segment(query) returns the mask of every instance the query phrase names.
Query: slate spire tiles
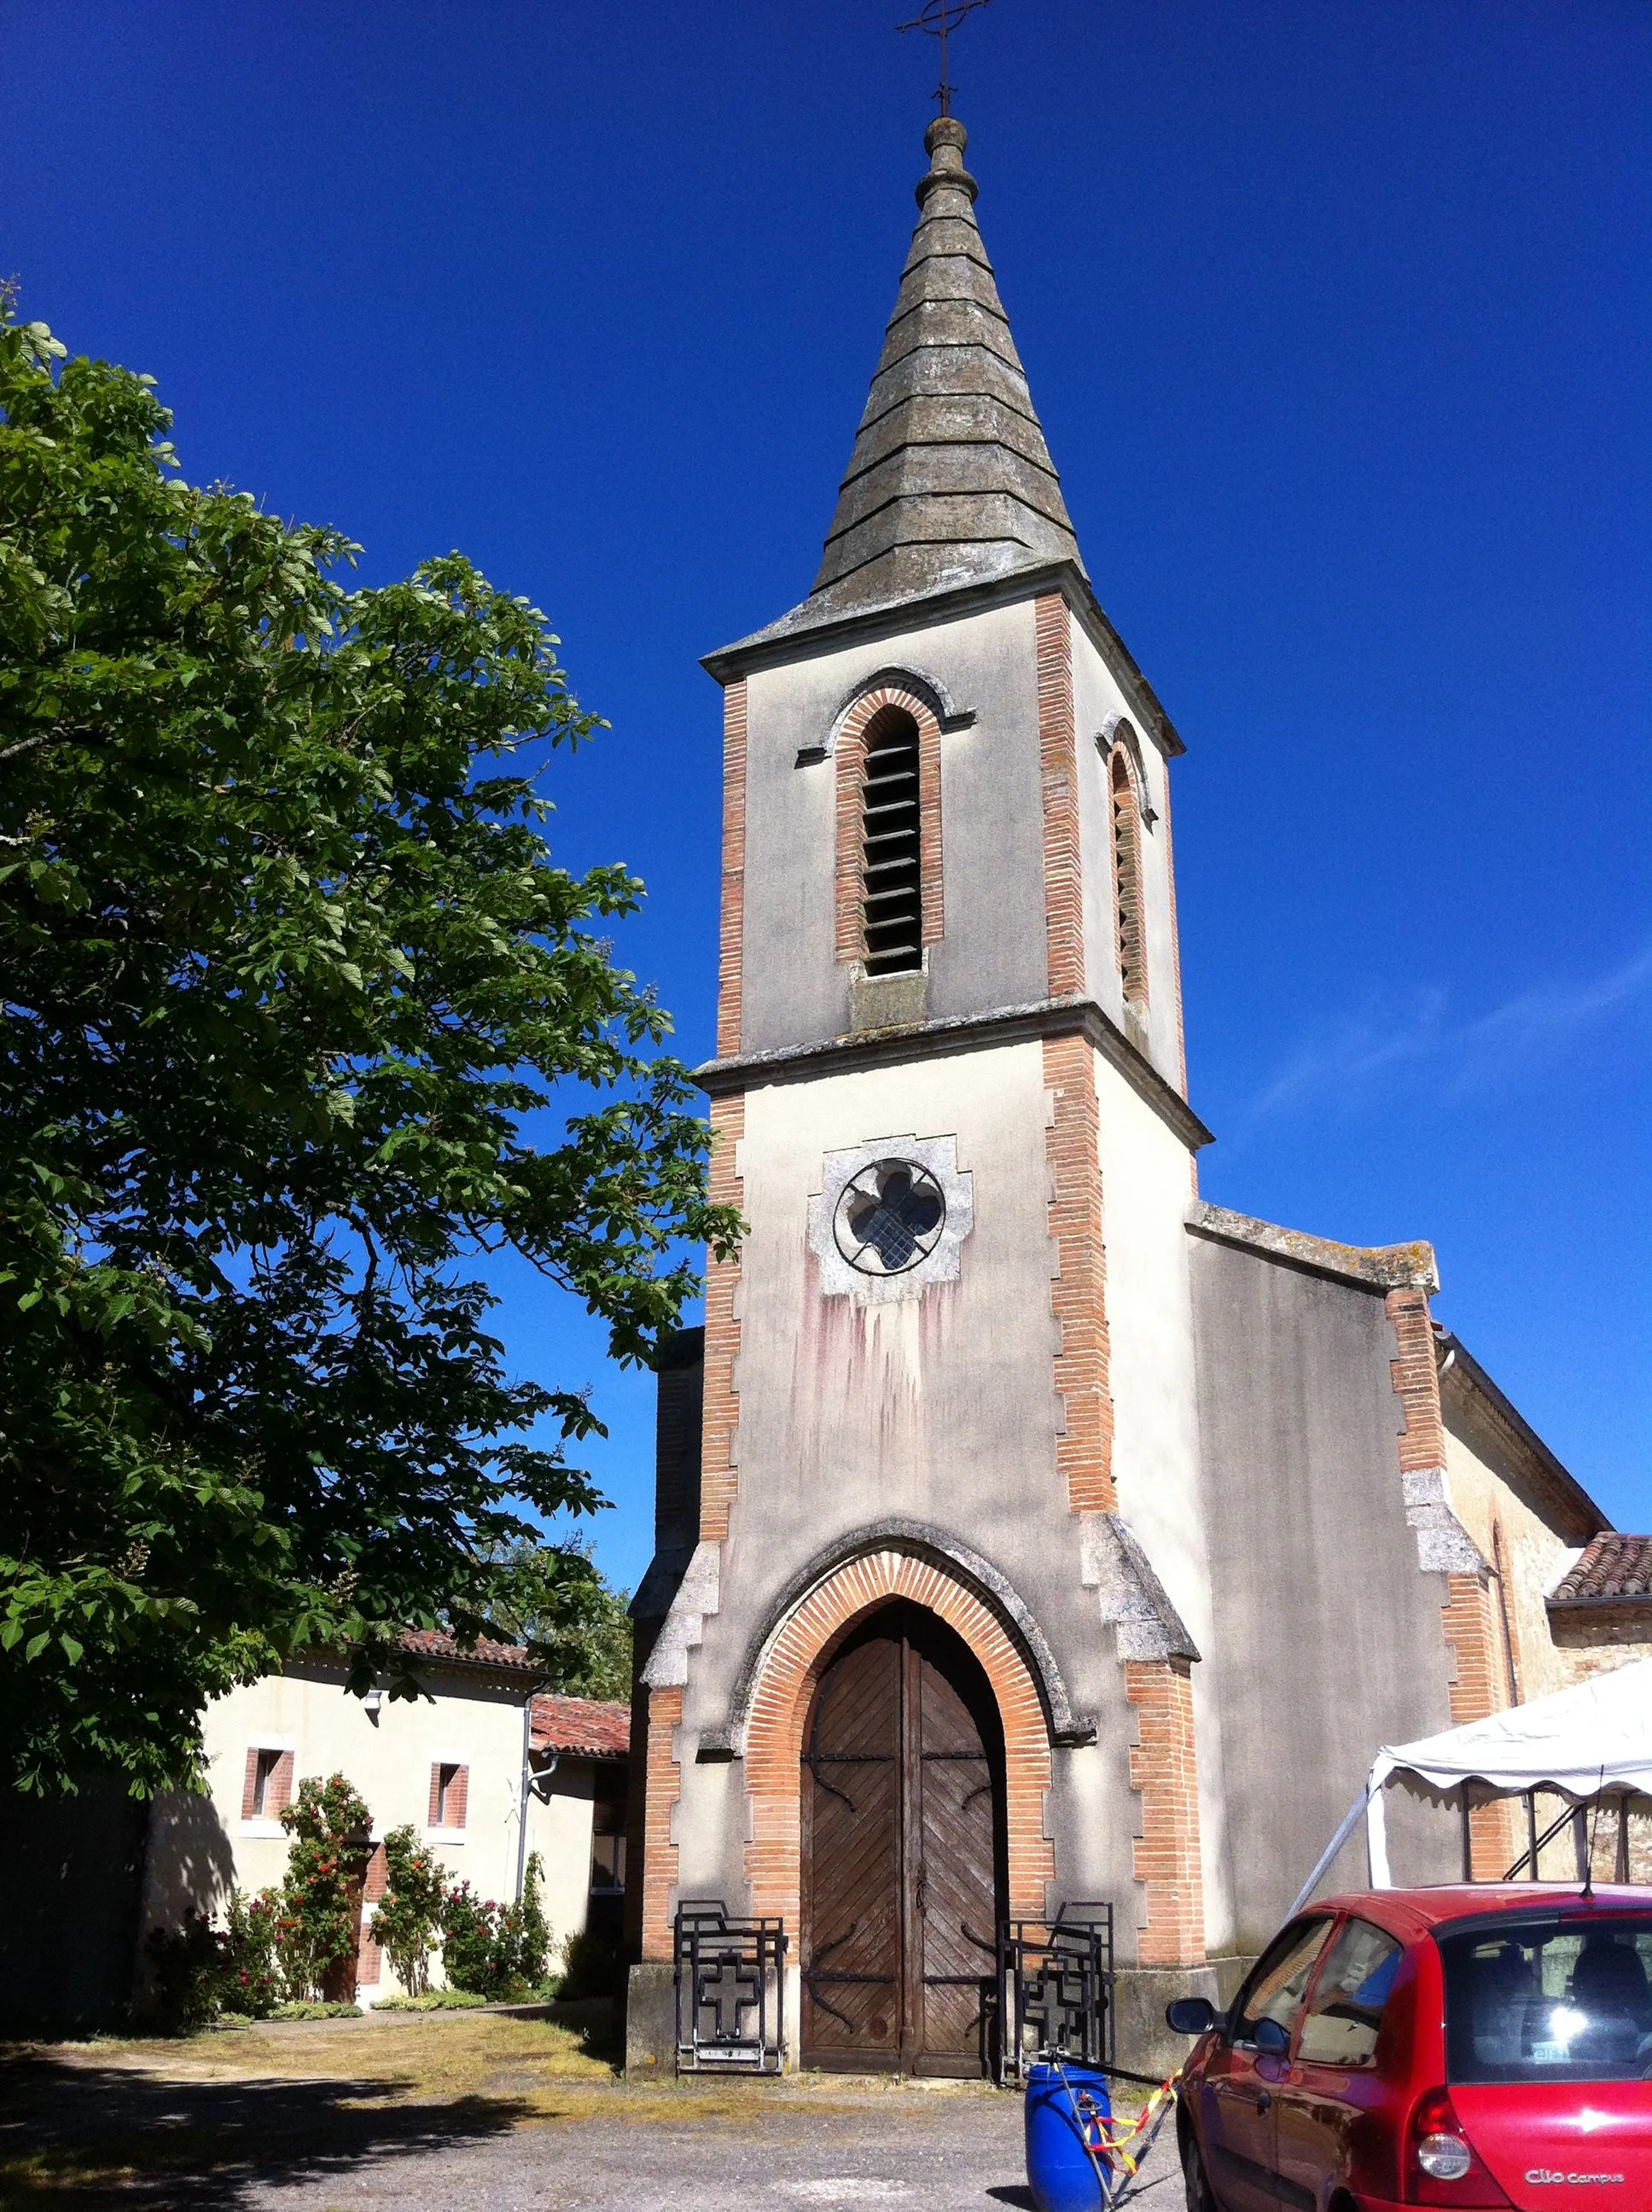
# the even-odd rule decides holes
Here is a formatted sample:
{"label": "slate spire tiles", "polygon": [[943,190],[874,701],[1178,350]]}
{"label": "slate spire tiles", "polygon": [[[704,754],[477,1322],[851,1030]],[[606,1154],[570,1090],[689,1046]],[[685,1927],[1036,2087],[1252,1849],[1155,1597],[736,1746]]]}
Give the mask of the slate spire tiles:
{"label": "slate spire tiles", "polygon": [[1083,562],[973,211],[977,186],[962,165],[966,131],[948,116],[932,123],[924,139],[932,166],[916,189],[920,214],[811,595],[792,619],[808,622],[982,581],[1059,559]]}

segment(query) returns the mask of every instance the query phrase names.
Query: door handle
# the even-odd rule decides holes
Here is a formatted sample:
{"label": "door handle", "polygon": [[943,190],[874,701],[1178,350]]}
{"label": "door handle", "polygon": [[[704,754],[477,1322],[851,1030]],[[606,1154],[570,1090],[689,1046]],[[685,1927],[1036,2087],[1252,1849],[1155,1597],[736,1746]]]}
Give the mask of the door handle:
{"label": "door handle", "polygon": [[1258,2092],[1255,2100],[1255,2109],[1259,2114],[1266,2113],[1270,2108],[1272,2101],[1270,2092],[1265,2088]]}

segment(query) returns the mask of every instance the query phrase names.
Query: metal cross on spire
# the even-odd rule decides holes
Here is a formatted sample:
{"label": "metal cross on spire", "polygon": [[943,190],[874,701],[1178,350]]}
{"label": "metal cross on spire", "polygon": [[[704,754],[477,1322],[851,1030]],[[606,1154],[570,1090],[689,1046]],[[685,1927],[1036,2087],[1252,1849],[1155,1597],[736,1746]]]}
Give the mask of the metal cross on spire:
{"label": "metal cross on spire", "polygon": [[897,27],[901,32],[921,31],[939,40],[940,82],[936,93],[942,117],[951,115],[950,96],[956,88],[948,82],[947,62],[947,41],[950,32],[957,27],[966,15],[988,3],[987,0],[925,0],[918,16]]}

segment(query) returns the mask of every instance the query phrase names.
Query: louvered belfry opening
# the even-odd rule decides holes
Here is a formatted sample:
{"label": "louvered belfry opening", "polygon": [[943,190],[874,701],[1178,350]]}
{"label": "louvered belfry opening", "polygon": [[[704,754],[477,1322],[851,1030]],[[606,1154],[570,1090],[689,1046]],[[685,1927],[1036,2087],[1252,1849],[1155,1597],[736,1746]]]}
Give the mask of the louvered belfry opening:
{"label": "louvered belfry opening", "polygon": [[1126,1002],[1141,1008],[1147,1005],[1147,988],[1139,810],[1133,782],[1121,748],[1115,748],[1109,768],[1114,848],[1118,948]]}
{"label": "louvered belfry opening", "polygon": [[874,719],[866,730],[862,800],[862,869],[865,968],[870,976],[917,969],[922,966],[922,897],[920,841],[919,731],[913,717],[900,708],[886,707]]}

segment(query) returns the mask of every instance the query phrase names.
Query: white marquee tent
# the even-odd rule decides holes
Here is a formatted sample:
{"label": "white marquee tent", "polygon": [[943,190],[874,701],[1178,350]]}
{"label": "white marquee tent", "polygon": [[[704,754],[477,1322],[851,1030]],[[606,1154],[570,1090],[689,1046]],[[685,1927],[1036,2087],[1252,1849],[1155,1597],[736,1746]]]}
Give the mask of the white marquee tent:
{"label": "white marquee tent", "polygon": [[1508,1793],[1552,1789],[1581,1802],[1605,1793],[1629,1792],[1652,1796],[1652,1659],[1633,1662],[1565,1690],[1410,1744],[1382,1747],[1371,1766],[1369,1781],[1311,1874],[1286,1919],[1301,1911],[1364,1814],[1366,1820],[1372,1887],[1391,1887],[1382,1786],[1395,1771],[1408,1771],[1443,1790],[1475,1779]]}
{"label": "white marquee tent", "polygon": [[1582,1801],[1608,1791],[1652,1795],[1652,1659],[1634,1662],[1558,1692],[1407,1745],[1382,1747],[1371,1767],[1365,1804],[1372,1885],[1391,1887],[1382,1786],[1395,1771],[1406,1771],[1443,1790],[1475,1779],[1497,1790],[1521,1793],[1546,1787]]}

